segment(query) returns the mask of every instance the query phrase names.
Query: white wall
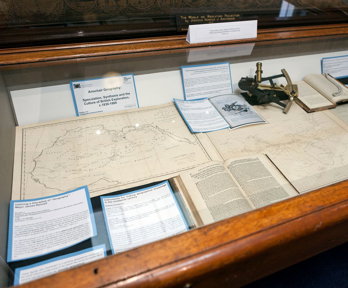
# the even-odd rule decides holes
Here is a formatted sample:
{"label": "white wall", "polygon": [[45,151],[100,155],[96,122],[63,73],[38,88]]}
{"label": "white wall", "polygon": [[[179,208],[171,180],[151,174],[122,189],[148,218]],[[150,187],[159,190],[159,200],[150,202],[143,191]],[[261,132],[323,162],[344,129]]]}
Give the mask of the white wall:
{"label": "white wall", "polygon": [[[18,124],[23,125],[44,122],[51,120],[63,119],[69,117],[74,117],[75,113],[69,83],[63,85],[47,86],[10,91],[16,114]],[[183,94],[180,70],[170,71],[140,75],[135,75],[135,80],[138,96],[139,106],[142,107],[161,104],[169,102],[174,98],[183,99]],[[281,69],[285,68],[294,82],[299,81],[307,74],[321,72],[320,60],[324,57],[328,57],[346,55],[348,51],[339,51],[341,52],[324,53],[309,55],[266,60],[262,60],[263,66],[263,77],[279,74]],[[237,93],[237,85],[240,78],[246,76],[253,77],[255,70],[255,65],[256,61],[231,64],[231,74],[233,86]]]}

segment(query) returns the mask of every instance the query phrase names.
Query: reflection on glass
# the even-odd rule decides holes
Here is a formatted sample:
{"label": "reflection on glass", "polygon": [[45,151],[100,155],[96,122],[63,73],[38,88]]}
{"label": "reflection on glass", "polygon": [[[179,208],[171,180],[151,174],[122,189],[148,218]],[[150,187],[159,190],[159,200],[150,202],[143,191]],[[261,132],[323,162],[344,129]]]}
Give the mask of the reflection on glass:
{"label": "reflection on glass", "polygon": [[124,80],[121,74],[117,72],[108,72],[103,75],[103,87],[108,88],[121,87],[123,84]]}
{"label": "reflection on glass", "polygon": [[295,8],[295,6],[286,1],[283,0],[281,6],[279,14],[279,17],[289,17],[293,16]]}

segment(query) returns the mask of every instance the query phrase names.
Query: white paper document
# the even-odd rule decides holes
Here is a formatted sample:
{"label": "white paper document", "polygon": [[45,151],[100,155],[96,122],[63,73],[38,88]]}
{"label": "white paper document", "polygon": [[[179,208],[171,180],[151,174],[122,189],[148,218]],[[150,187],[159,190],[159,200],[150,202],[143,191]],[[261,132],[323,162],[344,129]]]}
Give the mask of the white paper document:
{"label": "white paper document", "polygon": [[348,77],[348,55],[343,55],[345,56],[327,57],[322,59],[321,61],[322,69],[322,73],[326,73],[331,75],[333,77],[338,79],[340,78],[344,78]]}
{"label": "white paper document", "polygon": [[267,154],[271,161],[294,187],[299,193],[304,193],[348,179],[348,160],[347,153],[348,142],[347,125],[332,115],[332,111],[320,111],[313,113],[307,113],[297,105],[293,105],[288,114],[281,113],[278,107],[270,105],[264,106],[255,106],[256,111],[269,123],[265,125],[254,125],[244,129],[237,129],[230,134],[226,129],[206,134],[223,159],[227,160],[231,158],[244,157],[254,154]]}
{"label": "white paper document", "polygon": [[230,67],[229,63],[219,63],[200,65],[185,66],[181,67],[182,78],[184,90],[184,96],[186,100],[198,99],[212,97],[220,95],[228,94],[232,94],[232,85]]}
{"label": "white paper document", "polygon": [[249,105],[241,95],[232,95],[223,95],[210,98],[186,101],[182,100],[174,99],[177,108],[191,132],[194,133],[209,132],[229,128],[231,129],[254,124],[266,123],[266,121],[259,116],[250,104]]}
{"label": "white paper document", "polygon": [[229,128],[229,126],[221,115],[215,108],[208,99],[204,99],[194,100],[188,101],[175,99],[174,102],[187,125],[191,132],[194,133],[209,132]]}
{"label": "white paper document", "polygon": [[109,77],[85,80],[71,81],[70,84],[77,116],[93,113],[103,112],[107,112],[130,109],[133,108],[138,108],[138,103],[133,73],[132,74],[124,75]]}
{"label": "white paper document", "polygon": [[9,262],[27,259],[43,255],[63,249],[72,246],[96,235],[96,227],[88,190],[86,186],[74,190],[53,196],[29,200],[12,200],[10,203],[10,211],[7,260]]}
{"label": "white paper document", "polygon": [[257,20],[251,20],[247,21],[242,21],[230,22],[207,24],[189,25],[186,41],[191,44],[211,42],[242,39],[255,38],[257,37]]}
{"label": "white paper document", "polygon": [[232,129],[253,124],[266,123],[266,122],[253,108],[241,95],[235,95],[223,95],[210,98],[209,99],[212,104],[217,110],[221,114]]}
{"label": "white paper document", "polygon": [[41,278],[66,270],[104,258],[106,256],[106,252],[105,245],[100,245],[98,246],[73,253],[61,256],[31,265],[18,268],[15,271],[14,285],[24,284],[25,283]]}
{"label": "white paper document", "polygon": [[180,233],[188,230],[188,226],[181,211],[167,180],[157,185],[142,189],[119,195],[101,197],[102,206],[108,233],[113,253],[117,253],[154,241]]}

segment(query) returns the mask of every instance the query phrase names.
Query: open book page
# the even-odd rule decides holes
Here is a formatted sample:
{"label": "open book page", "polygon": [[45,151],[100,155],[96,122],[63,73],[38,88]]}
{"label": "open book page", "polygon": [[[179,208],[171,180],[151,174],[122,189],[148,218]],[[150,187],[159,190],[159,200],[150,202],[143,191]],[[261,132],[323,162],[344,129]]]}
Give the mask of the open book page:
{"label": "open book page", "polygon": [[232,94],[228,95],[223,95],[210,98],[208,99],[214,106],[220,114],[221,114],[232,129],[244,126],[255,124],[265,123],[265,120],[262,119],[248,102],[240,95],[235,95]]}
{"label": "open book page", "polygon": [[278,107],[270,105],[262,106],[256,106],[255,110],[270,124],[264,125],[256,125],[234,130],[223,130],[211,133],[207,135],[223,159],[242,157],[258,154],[267,154],[272,161],[287,179],[295,186],[296,190],[302,193],[348,179],[348,157],[347,153],[348,141],[348,134],[346,128],[329,116],[329,111],[321,111],[314,113],[308,113],[295,104],[286,115]]}
{"label": "open book page", "polygon": [[331,108],[334,108],[336,105],[330,101],[311,86],[304,81],[301,81],[297,83],[298,87],[298,96],[297,100],[299,104],[305,111],[310,112],[323,110]]}
{"label": "open book page", "polygon": [[192,202],[194,203],[195,209],[204,224],[208,224],[252,210],[254,208],[249,200],[247,200],[240,187],[232,177],[221,162],[211,162],[193,169],[186,173],[181,174],[182,181],[186,187]]}
{"label": "open book page", "polygon": [[328,74],[324,75],[320,74],[311,74],[304,77],[304,81],[307,83],[328,99],[333,103],[337,103],[343,101],[348,101],[348,88],[346,87],[341,83],[329,75]]}
{"label": "open book page", "polygon": [[259,155],[259,156],[236,159],[226,161],[225,165],[237,181],[252,204],[257,208],[277,202],[290,197],[298,195],[297,191],[293,187],[284,177],[271,162],[266,155]]}
{"label": "open book page", "polygon": [[195,205],[191,197],[186,185],[183,182],[182,175],[179,175],[179,176],[169,179],[170,184],[173,189],[175,196],[178,201],[180,205],[186,220],[187,221],[190,228],[193,228],[203,226],[204,224],[200,214]]}

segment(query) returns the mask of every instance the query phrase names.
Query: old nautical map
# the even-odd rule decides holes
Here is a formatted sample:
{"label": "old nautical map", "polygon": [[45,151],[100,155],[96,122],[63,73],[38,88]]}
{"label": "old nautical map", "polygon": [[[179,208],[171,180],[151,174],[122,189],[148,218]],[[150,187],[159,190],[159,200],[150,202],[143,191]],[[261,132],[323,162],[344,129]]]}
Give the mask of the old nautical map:
{"label": "old nautical map", "polygon": [[255,154],[267,154],[271,160],[300,193],[310,191],[340,181],[348,179],[348,157],[347,153],[348,141],[347,125],[338,119],[330,111],[324,111],[312,113],[307,113],[295,104],[287,114],[283,114],[279,108],[269,106],[257,107],[257,111],[270,124],[264,125],[257,125],[232,131],[224,130],[210,133],[208,137],[224,159],[235,157],[240,157]]}
{"label": "old nautical map", "polygon": [[182,171],[211,160],[207,150],[188,130],[174,106],[171,104],[162,106],[120,113],[96,115],[49,123],[18,128],[17,134],[13,192],[13,199],[26,199],[40,197],[63,192],[84,185],[88,185],[92,197],[114,191],[170,177]]}

